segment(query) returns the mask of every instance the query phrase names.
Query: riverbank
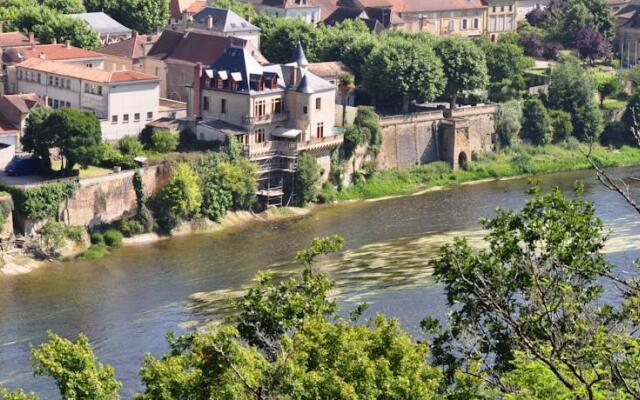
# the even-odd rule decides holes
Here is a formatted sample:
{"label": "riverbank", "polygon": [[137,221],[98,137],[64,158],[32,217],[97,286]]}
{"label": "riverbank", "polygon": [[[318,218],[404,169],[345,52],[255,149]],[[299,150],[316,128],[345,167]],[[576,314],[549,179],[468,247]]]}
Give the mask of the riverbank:
{"label": "riverbank", "polygon": [[[376,172],[366,180],[344,189],[338,193],[338,200],[365,200],[396,196],[410,195],[427,190],[443,189],[457,184],[483,182],[498,179],[520,177],[530,175],[591,169],[591,166],[584,155],[588,150],[587,145],[574,143],[569,144],[538,146],[523,145],[504,150],[480,155],[478,159],[469,163],[465,169],[453,171],[447,162],[438,162],[417,166],[404,170],[393,170]],[[593,157],[605,168],[639,166],[640,162],[640,149],[626,146],[612,150],[596,145],[592,152]]]}

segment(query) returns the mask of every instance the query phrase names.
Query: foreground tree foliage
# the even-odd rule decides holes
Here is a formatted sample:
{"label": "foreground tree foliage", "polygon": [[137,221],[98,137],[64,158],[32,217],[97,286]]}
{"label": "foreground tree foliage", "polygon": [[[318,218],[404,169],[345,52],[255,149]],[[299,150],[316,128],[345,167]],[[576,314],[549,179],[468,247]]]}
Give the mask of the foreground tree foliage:
{"label": "foreground tree foliage", "polygon": [[[437,328],[434,320],[426,319],[423,326],[435,334],[434,353],[437,362],[447,367],[448,382],[469,387],[478,393],[498,392],[510,399],[566,398],[577,399],[631,399],[640,396],[640,341],[634,333],[638,320],[638,283],[617,277],[602,253],[605,242],[602,222],[594,216],[594,206],[589,202],[568,200],[557,190],[544,196],[534,187],[534,196],[521,212],[499,210],[495,219],[482,223],[490,232],[486,238],[490,248],[476,252],[462,238],[444,248],[442,256],[433,263],[436,279],[444,284],[448,301],[452,308],[448,328]],[[619,294],[623,302],[618,306],[607,304],[603,296],[603,280],[607,281]]]}

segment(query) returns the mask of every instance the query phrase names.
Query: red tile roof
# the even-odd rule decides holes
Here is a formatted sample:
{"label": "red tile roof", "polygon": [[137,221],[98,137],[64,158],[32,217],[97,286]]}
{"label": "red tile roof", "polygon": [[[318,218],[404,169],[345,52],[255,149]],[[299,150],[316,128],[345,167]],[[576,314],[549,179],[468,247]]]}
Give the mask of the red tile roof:
{"label": "red tile roof", "polygon": [[11,47],[27,45],[30,44],[29,37],[25,35],[20,32],[0,32],[0,47]]}
{"label": "red tile roof", "polygon": [[136,32],[135,31],[131,38],[114,43],[97,50],[99,53],[116,56],[133,59],[138,59],[146,56],[146,47],[150,44],[154,44],[160,36],[159,34],[147,35],[141,35]]}
{"label": "red tile roof", "polygon": [[28,113],[33,107],[38,106],[43,106],[45,103],[41,97],[34,93],[26,93],[28,94],[23,94],[5,95],[0,97],[0,104],[4,104],[4,107],[13,107],[21,113]]}
{"label": "red tile roof", "polygon": [[26,68],[32,70],[80,79],[101,83],[116,83],[140,81],[155,80],[160,80],[156,76],[136,71],[107,71],[71,64],[39,59],[40,58],[32,58],[26,60],[18,65],[18,67]]}
{"label": "red tile roof", "polygon": [[104,58],[103,54],[64,44],[45,44],[43,45],[39,45],[20,47],[17,49],[24,54],[26,58],[34,58],[44,56],[45,59],[55,61],[74,59],[86,59]]}

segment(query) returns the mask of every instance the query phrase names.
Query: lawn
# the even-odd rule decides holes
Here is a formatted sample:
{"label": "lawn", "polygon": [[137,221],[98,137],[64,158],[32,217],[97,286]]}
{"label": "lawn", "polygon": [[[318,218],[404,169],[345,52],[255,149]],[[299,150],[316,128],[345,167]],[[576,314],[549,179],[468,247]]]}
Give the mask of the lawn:
{"label": "lawn", "polygon": [[[79,171],[79,178],[89,178],[101,176],[111,174],[113,170],[105,168],[94,166],[90,166],[86,168],[82,168],[77,165],[74,169]],[[52,169],[55,171],[59,171],[61,168],[61,160],[52,160]]]}
{"label": "lawn", "polygon": [[[403,170],[393,170],[377,172],[365,182],[358,183],[339,192],[338,198],[342,200],[369,199],[393,195],[404,195],[435,186],[447,186],[472,181],[490,178],[501,178],[585,169],[591,168],[582,152],[587,150],[587,145],[574,143],[570,144],[552,145],[537,147],[525,145],[482,155],[477,161],[470,162],[466,169],[455,171],[446,162],[436,162]],[[616,167],[640,165],[640,149],[626,146],[616,150],[609,150],[601,146],[595,146],[592,155],[604,167]]]}

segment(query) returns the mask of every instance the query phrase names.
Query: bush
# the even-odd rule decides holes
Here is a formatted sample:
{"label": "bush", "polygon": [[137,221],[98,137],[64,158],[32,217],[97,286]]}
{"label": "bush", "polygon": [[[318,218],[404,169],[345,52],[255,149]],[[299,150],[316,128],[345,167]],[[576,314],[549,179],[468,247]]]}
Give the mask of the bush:
{"label": "bush", "polygon": [[180,221],[188,218],[196,214],[200,210],[202,197],[201,195],[199,177],[190,165],[182,163],[176,166],[169,181],[165,186],[161,188],[157,196],[152,200],[152,207],[156,213],[158,224],[162,231],[169,233]]}
{"label": "bush", "polygon": [[132,136],[124,136],[118,143],[118,149],[122,155],[127,156],[136,157],[142,155],[144,150],[144,146],[136,137]]}
{"label": "bush", "polygon": [[90,239],[91,243],[95,245],[103,245],[105,244],[105,240],[103,234],[100,232],[95,231],[97,232],[91,232]]}
{"label": "bush", "polygon": [[318,194],[317,199],[319,203],[324,203],[324,204],[333,202],[337,199],[338,193],[336,187],[330,182],[328,181],[323,184],[321,191]]}
{"label": "bush", "polygon": [[522,107],[521,102],[514,100],[508,102],[499,104],[496,114],[496,130],[500,143],[504,148],[515,144],[515,140],[521,128],[522,112]]}
{"label": "bush", "polygon": [[571,119],[571,115],[567,112],[560,110],[549,110],[549,115],[551,119],[551,123],[553,134],[552,139],[554,143],[562,142],[568,139],[572,135],[573,131],[573,124]]}
{"label": "bush", "polygon": [[142,234],[146,232],[145,226],[138,220],[133,218],[125,217],[120,220],[118,224],[118,228],[123,235],[127,237],[131,237],[137,235]]}
{"label": "bush", "polygon": [[108,246],[113,248],[117,248],[121,246],[123,240],[123,236],[122,233],[117,230],[113,229],[108,229],[104,234],[104,243]]}
{"label": "bush", "polygon": [[174,133],[164,130],[156,131],[152,136],[152,143],[151,150],[160,153],[166,153],[174,151],[178,145],[179,137],[178,133]]}
{"label": "bush", "polygon": [[543,145],[548,144],[551,140],[551,124],[549,116],[545,107],[541,100],[536,97],[531,97],[524,101],[523,110],[523,117],[521,133],[522,138],[528,140],[531,144],[538,145]]}
{"label": "bush", "polygon": [[86,231],[85,227],[81,226],[66,226],[64,232],[65,237],[70,240],[75,242],[79,242],[83,240],[83,235]]}
{"label": "bush", "polygon": [[107,253],[106,247],[104,243],[98,243],[100,244],[95,244],[91,246],[87,249],[82,252],[79,256],[79,258],[87,260],[95,260],[103,258]]}
{"label": "bush", "polygon": [[298,161],[298,167],[296,175],[295,174],[296,182],[295,186],[298,201],[300,205],[306,205],[307,203],[315,201],[318,193],[318,185],[321,175],[321,171],[316,159],[313,155],[305,152],[300,155]]}
{"label": "bush", "polygon": [[100,166],[107,168],[112,168],[118,166],[124,169],[134,169],[137,165],[134,159],[134,155],[124,155],[120,150],[116,149],[106,143],[102,143],[100,151],[101,152],[100,159],[101,159]]}

